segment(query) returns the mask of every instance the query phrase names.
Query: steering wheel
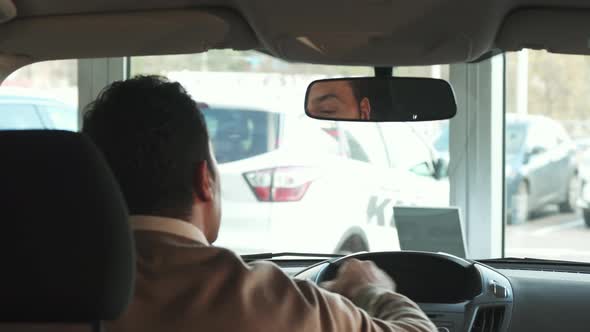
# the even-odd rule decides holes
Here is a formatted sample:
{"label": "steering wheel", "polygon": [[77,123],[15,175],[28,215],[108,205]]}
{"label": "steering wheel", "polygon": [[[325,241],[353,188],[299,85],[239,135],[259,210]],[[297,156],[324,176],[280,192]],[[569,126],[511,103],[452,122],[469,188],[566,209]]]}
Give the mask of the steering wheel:
{"label": "steering wheel", "polygon": [[334,279],[339,269],[346,260],[353,258],[363,261],[368,260],[372,261],[395,281],[397,287],[396,291],[418,302],[456,303],[467,300],[472,299],[482,292],[482,278],[476,262],[443,253],[439,253],[408,251],[398,251],[396,252],[362,252],[321,262],[297,274],[296,278],[308,280],[317,284]]}
{"label": "steering wheel", "polygon": [[372,261],[380,268],[385,271],[397,281],[396,277],[404,279],[401,274],[408,271],[427,270],[435,270],[438,268],[448,268],[447,264],[466,269],[473,267],[473,262],[451,255],[443,253],[420,252],[414,251],[398,251],[396,252],[362,252],[340,257],[324,262],[324,266],[319,270],[314,281],[318,283],[331,280],[335,278],[340,267],[347,260],[351,258],[357,259],[363,261],[368,260]]}
{"label": "steering wheel", "polygon": [[506,308],[505,320],[509,320],[513,301],[513,292],[509,280],[496,270],[484,264],[441,253],[405,251],[396,252],[366,252],[354,254],[321,262],[299,273],[296,277],[309,280],[318,284],[334,279],[343,263],[350,258],[373,261],[378,267],[386,272],[396,283],[396,292],[404,295],[416,302],[432,319],[435,324],[440,327],[457,326],[473,326],[476,315],[483,308],[495,307]]}

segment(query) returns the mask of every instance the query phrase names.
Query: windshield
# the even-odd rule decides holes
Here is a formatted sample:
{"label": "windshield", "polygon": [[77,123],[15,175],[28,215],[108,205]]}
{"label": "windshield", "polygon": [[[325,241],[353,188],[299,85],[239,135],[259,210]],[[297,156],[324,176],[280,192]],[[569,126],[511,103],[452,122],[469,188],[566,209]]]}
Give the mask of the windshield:
{"label": "windshield", "polygon": [[[341,253],[368,250],[400,250],[399,239],[392,217],[395,205],[428,206],[449,206],[449,179],[435,177],[435,149],[430,143],[439,132],[441,123],[407,124],[348,123],[310,119],[302,112],[307,85],[317,79],[347,76],[371,76],[374,68],[293,64],[256,52],[240,52],[223,50],[193,55],[131,58],[130,68],[133,75],[158,73],[180,82],[202,106],[221,174],[222,204],[223,209],[220,233],[216,244],[228,247],[242,253],[276,252]],[[431,67],[414,68],[414,73],[431,77],[434,71]],[[447,66],[438,66],[438,75],[448,75]]]}
{"label": "windshield", "polygon": [[443,125],[439,134],[433,143],[434,148],[438,151],[442,153],[448,153],[449,137],[449,129],[448,125]]}
{"label": "windshield", "polygon": [[[337,77],[373,76],[374,68],[358,66],[334,66],[291,63],[254,51],[215,50],[200,54],[139,57],[127,58],[128,75],[159,74],[181,83],[198,103],[205,117],[220,175],[222,198],[222,222],[217,244],[244,254],[271,252],[294,252],[326,254],[405,249],[440,251],[469,256],[483,239],[490,240],[488,257],[532,257],[590,262],[590,135],[588,102],[590,97],[590,57],[554,54],[529,50],[497,56],[478,64],[461,64],[394,68],[394,76],[440,78],[449,81],[455,89],[459,112],[452,121],[409,123],[358,123],[315,120],[304,116],[305,89],[313,80]],[[77,82],[93,82],[84,71],[76,72],[93,60],[66,60],[40,63],[19,69],[5,81],[0,96],[0,129],[79,129],[76,108],[82,109],[99,91],[89,94],[90,88]],[[498,139],[490,144],[489,133]]]}
{"label": "windshield", "polygon": [[278,142],[277,139],[279,127],[279,115],[275,113],[263,111],[258,111],[236,108],[214,108],[204,104],[201,108],[205,118],[211,141],[214,147],[215,156],[218,163],[224,163],[246,159],[269,152],[275,149]]}
{"label": "windshield", "polygon": [[521,52],[508,54],[506,66],[506,155],[505,201],[506,213],[506,256],[526,257],[581,261],[590,262],[590,245],[587,238],[590,233],[590,178],[586,170],[590,164],[584,156],[589,152],[584,144],[577,145],[575,141],[582,142],[590,136],[590,130],[588,102],[590,95],[590,57],[584,56],[552,54],[540,51],[525,50]]}

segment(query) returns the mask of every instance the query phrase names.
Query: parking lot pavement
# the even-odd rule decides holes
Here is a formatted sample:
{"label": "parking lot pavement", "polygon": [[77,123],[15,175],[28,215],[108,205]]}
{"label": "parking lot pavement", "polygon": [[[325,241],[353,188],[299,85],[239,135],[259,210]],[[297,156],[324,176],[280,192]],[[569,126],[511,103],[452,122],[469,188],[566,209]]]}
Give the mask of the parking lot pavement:
{"label": "parking lot pavement", "polygon": [[534,216],[526,223],[518,225],[506,225],[506,251],[505,255],[508,257],[524,257],[581,261],[590,262],[590,228],[586,227],[581,215],[575,214],[561,214],[551,208]]}

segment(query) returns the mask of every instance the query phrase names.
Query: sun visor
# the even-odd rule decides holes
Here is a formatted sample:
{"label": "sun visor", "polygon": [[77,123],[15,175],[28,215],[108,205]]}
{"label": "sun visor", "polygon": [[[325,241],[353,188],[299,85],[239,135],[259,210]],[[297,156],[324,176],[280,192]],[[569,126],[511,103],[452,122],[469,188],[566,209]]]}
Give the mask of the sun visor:
{"label": "sun visor", "polygon": [[506,18],[496,40],[497,47],[506,51],[517,51],[524,48],[537,49],[544,49],[553,53],[576,54],[590,54],[590,19],[590,10],[527,9],[515,11]]}
{"label": "sun visor", "polygon": [[366,65],[381,66],[394,65],[398,66],[413,65],[424,65],[445,63],[462,62],[470,59],[471,43],[465,36],[447,37],[440,39],[432,38],[422,39],[418,38],[412,39],[379,33],[361,32],[347,32],[326,34],[318,33],[310,33],[294,37],[286,37],[277,41],[279,56],[287,60],[328,64],[357,65]]}
{"label": "sun visor", "polygon": [[183,54],[202,52],[210,49],[231,48],[239,50],[257,48],[258,41],[248,25],[242,17],[231,11],[221,10],[185,10],[150,11],[133,13],[34,17],[19,19],[0,25],[0,54],[29,57],[37,61],[44,60],[79,58],[89,58],[146,55]]}
{"label": "sun visor", "polygon": [[17,11],[15,6],[12,0],[0,0],[0,23],[4,23],[9,21],[15,18],[17,14]]}

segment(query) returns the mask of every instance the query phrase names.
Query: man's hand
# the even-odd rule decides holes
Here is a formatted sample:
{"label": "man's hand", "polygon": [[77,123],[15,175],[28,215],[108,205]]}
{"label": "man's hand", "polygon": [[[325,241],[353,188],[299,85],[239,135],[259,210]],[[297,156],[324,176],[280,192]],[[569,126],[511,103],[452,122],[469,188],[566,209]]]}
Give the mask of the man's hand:
{"label": "man's hand", "polygon": [[371,286],[394,291],[396,287],[395,283],[385,272],[380,269],[371,261],[362,261],[355,259],[349,259],[342,264],[338,270],[336,279],[322,283],[321,286],[326,289],[344,296],[351,299],[362,289]]}

